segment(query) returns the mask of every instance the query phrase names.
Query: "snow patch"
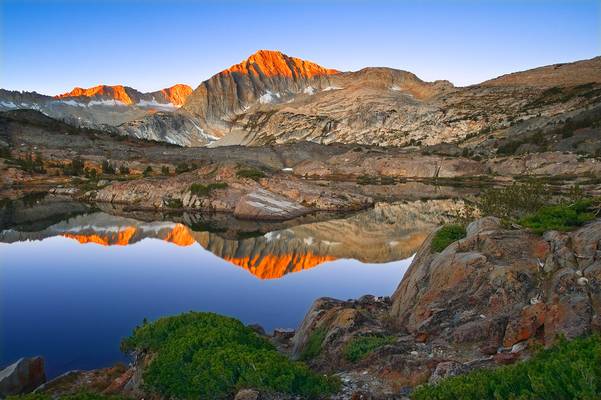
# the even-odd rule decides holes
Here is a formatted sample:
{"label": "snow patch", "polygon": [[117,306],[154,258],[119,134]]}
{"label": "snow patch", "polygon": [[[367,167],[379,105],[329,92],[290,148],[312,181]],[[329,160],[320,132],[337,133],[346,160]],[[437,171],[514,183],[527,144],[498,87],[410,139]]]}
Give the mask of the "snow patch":
{"label": "snow patch", "polygon": [[67,104],[65,105],[80,107],[86,107],[86,105],[82,103],[78,102],[74,100],[64,100],[56,102],[58,103]]}
{"label": "snow patch", "polygon": [[311,95],[313,95],[315,93],[315,89],[311,86],[309,86],[307,87],[302,91],[306,94]]}
{"label": "snow patch", "polygon": [[293,170],[293,168],[282,168],[282,171],[287,172],[292,172]]}
{"label": "snow patch", "polygon": [[265,104],[272,103],[275,99],[280,97],[280,94],[278,93],[274,93],[270,91],[266,91],[266,93],[259,97],[259,101],[261,104]]}
{"label": "snow patch", "polygon": [[9,108],[19,108],[14,103],[10,101],[8,102],[2,101],[0,104],[1,105],[4,107]]}
{"label": "snow patch", "polygon": [[152,107],[168,109],[174,109],[179,108],[171,103],[161,103],[157,102],[154,98],[150,101],[144,100],[143,99],[139,101],[136,105],[140,107]]}
{"label": "snow patch", "polygon": [[390,87],[390,90],[393,91],[401,91],[401,88],[399,86],[395,85],[394,85]]}
{"label": "snow patch", "polygon": [[195,121],[190,120],[190,121],[195,128],[209,141],[215,141],[220,139],[212,135],[205,133],[203,129],[194,122]]}
{"label": "snow patch", "polygon": [[325,88],[321,91],[325,91],[338,90],[342,89],[341,87],[333,86],[329,86]]}
{"label": "snow patch", "polygon": [[116,100],[93,100],[88,103],[88,106],[126,106],[126,104],[120,101]]}

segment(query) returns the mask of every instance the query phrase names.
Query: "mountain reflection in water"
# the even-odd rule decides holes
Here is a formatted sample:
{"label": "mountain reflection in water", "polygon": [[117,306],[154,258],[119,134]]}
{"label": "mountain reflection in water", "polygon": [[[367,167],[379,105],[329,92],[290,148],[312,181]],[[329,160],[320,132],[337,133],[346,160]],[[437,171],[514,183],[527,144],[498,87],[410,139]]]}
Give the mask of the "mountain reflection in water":
{"label": "mountain reflection in water", "polygon": [[149,238],[162,240],[180,246],[190,246],[197,243],[217,256],[248,271],[259,279],[277,279],[287,274],[312,268],[323,263],[340,259],[355,259],[365,263],[382,263],[404,259],[412,255],[435,226],[443,221],[455,203],[448,200],[394,204],[379,203],[374,208],[347,217],[287,226],[265,232],[257,231],[238,231],[233,238],[219,229],[197,231],[199,218],[203,221],[200,229],[213,226],[207,223],[205,216],[184,214],[179,218],[188,223],[165,221],[143,221],[125,216],[112,215],[106,212],[98,211],[72,217],[35,232],[22,231],[15,227],[0,232],[0,241],[8,243],[26,240],[39,240],[55,236],[60,236],[75,240],[82,244],[92,243],[105,246],[122,246],[131,245]]}
{"label": "mountain reflection in water", "polygon": [[127,359],[119,351],[119,341],[146,317],[150,320],[193,310],[214,312],[235,317],[246,323],[258,323],[269,331],[279,327],[296,328],[316,298],[326,296],[344,299],[355,298],[368,293],[380,296],[391,295],[410,263],[410,258],[429,232],[451,215],[456,204],[449,200],[385,204],[350,215],[317,214],[283,222],[238,221],[230,215],[172,214],[127,211],[103,205],[94,206],[57,200],[49,197],[25,202],[6,203],[0,211],[0,368],[23,356],[43,355],[46,360],[47,373],[51,377],[69,370],[104,367]]}

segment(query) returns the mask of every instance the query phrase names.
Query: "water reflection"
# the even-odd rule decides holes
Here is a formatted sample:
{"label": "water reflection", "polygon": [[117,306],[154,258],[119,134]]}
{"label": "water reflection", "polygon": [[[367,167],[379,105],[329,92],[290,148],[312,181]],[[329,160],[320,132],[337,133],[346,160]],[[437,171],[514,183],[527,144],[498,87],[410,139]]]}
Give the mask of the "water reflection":
{"label": "water reflection", "polygon": [[[116,216],[105,211],[89,209],[80,215],[72,216],[55,223],[50,222],[42,229],[31,231],[31,224],[27,221],[18,222],[18,213],[14,214],[11,223],[0,232],[0,242],[11,243],[27,240],[40,240],[58,235],[84,244],[94,244],[106,246],[128,246],[149,238],[158,239],[180,246],[188,246],[197,243],[217,256],[248,271],[259,279],[277,279],[287,274],[312,268],[323,263],[341,259],[354,259],[366,263],[382,263],[404,259],[412,255],[435,226],[445,221],[458,204],[450,200],[430,200],[395,204],[379,203],[372,209],[345,216],[323,214],[277,224],[239,221],[225,214],[217,215],[190,214],[164,215],[149,213],[137,213],[136,218],[130,218],[124,210],[110,209]],[[42,205],[39,212],[46,213],[53,207]],[[65,204],[59,203],[54,206],[56,210],[64,211]],[[44,221],[54,221],[46,215]],[[71,208],[77,210],[81,205]]]}
{"label": "water reflection", "polygon": [[146,317],[150,320],[191,310],[215,312],[235,317],[246,323],[259,323],[269,331],[277,327],[296,328],[316,297],[355,298],[364,294],[391,295],[410,263],[410,257],[431,230],[453,213],[456,203],[446,200],[378,205],[372,209],[350,215],[317,214],[282,223],[263,223],[236,220],[227,214],[211,215],[190,214],[168,215],[146,212],[131,213],[123,209],[66,202],[54,199],[38,199],[30,203],[12,202],[0,208],[0,367],[23,356],[44,355],[50,377],[71,369],[87,369],[108,366],[123,359],[118,342]]}

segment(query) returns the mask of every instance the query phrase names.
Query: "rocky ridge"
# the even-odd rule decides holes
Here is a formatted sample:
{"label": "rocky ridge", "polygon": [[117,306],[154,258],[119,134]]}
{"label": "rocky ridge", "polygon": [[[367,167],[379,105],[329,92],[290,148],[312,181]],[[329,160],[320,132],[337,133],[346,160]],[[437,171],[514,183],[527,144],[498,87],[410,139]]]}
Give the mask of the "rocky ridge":
{"label": "rocky ridge", "polygon": [[158,111],[169,112],[174,111],[182,105],[192,90],[188,85],[178,84],[171,87],[148,93],[143,93],[130,87],[119,85],[112,86],[101,85],[86,89],[77,87],[71,91],[51,97],[33,92],[22,92],[0,89],[0,111],[23,109],[33,109],[41,112],[53,118],[66,121],[72,125],[99,128],[110,132],[114,131],[114,127],[123,123],[139,119]]}
{"label": "rocky ridge", "polygon": [[455,87],[447,81],[424,82],[412,73],[388,68],[367,68],[354,72],[338,72],[309,63],[310,67],[303,69],[304,63],[276,51],[261,50],[243,62],[214,76],[200,85],[190,96],[183,108],[190,116],[198,118],[203,130],[219,140],[210,142],[211,146],[239,144],[246,145],[262,145],[306,140],[325,144],[338,142],[393,146],[428,145],[451,142],[460,144],[467,139],[497,132],[502,136],[510,127],[517,136],[532,129],[532,120],[541,119],[559,124],[566,119],[585,112],[598,102],[601,95],[601,58],[519,72],[468,87]]}

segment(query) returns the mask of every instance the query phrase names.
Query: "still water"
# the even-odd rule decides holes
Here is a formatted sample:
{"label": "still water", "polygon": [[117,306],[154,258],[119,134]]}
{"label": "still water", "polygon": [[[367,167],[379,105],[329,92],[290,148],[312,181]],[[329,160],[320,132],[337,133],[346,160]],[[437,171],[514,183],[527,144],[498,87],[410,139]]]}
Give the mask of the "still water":
{"label": "still water", "polygon": [[[355,298],[365,294],[390,295],[399,283],[417,247],[436,224],[438,216],[428,218],[415,204],[380,205],[356,215],[320,220],[305,220],[274,224],[231,227],[236,222],[229,219],[208,220],[201,216],[144,216],[116,215],[95,209],[81,213],[53,214],[49,217],[47,209],[37,212],[19,210],[6,214],[0,235],[0,367],[24,356],[42,355],[46,358],[47,373],[51,377],[71,369],[88,369],[107,366],[127,359],[119,350],[119,341],[146,317],[150,320],[191,310],[215,312],[235,317],[246,323],[258,323],[268,330],[297,327],[312,303],[317,297]],[[74,210],[71,206],[60,205],[59,210]]]}

